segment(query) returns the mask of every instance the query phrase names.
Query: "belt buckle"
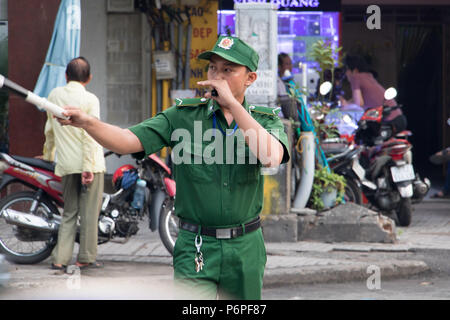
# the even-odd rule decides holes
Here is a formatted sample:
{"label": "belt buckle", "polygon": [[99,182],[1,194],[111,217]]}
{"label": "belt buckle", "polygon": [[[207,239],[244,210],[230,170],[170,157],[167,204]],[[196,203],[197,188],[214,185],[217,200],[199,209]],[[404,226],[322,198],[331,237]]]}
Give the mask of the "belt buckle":
{"label": "belt buckle", "polygon": [[221,229],[216,229],[216,238],[219,239],[231,239],[231,228],[225,228]]}

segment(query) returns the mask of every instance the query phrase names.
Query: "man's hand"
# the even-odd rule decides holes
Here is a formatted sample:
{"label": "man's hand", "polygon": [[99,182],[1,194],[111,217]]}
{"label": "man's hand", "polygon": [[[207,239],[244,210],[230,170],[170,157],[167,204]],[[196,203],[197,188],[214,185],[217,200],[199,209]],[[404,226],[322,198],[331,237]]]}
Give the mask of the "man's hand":
{"label": "man's hand", "polygon": [[81,181],[83,185],[87,185],[93,182],[94,178],[94,173],[92,172],[82,172],[81,179],[83,180]]}
{"label": "man's hand", "polygon": [[84,112],[80,109],[75,107],[67,106],[64,107],[65,110],[62,114],[70,118],[66,120],[60,118],[56,118],[58,122],[62,125],[71,125],[76,127],[85,128],[89,123],[89,122],[92,118],[93,117],[89,115]]}
{"label": "man's hand", "polygon": [[239,103],[234,96],[230,89],[228,84],[226,80],[206,80],[197,82],[198,85],[203,86],[209,86],[216,90],[219,96],[211,96],[211,92],[207,92],[204,97],[208,99],[211,98],[217,101],[220,106],[226,109],[230,109],[236,102]]}

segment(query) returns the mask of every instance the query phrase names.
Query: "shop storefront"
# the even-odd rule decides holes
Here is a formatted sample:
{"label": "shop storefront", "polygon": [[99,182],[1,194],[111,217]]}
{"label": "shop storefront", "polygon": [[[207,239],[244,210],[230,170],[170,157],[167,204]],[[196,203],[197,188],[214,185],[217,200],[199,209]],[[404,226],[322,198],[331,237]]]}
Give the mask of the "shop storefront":
{"label": "shop storefront", "polygon": [[[293,73],[297,83],[302,83],[303,79],[302,71],[299,67],[300,62],[306,64],[309,71],[306,78],[313,81],[308,81],[308,90],[315,90],[316,86],[316,78],[318,77],[311,68],[315,64],[309,55],[309,50],[314,42],[321,40],[330,43],[333,48],[337,48],[340,44],[341,32],[340,24],[341,14],[340,15],[341,4],[340,0],[333,1],[303,0],[273,0],[271,1],[278,9],[278,53],[285,52],[291,57],[293,64]],[[217,17],[218,21],[218,32],[223,35],[230,34],[235,35],[235,18],[234,3],[243,3],[268,2],[264,0],[225,0],[219,2],[219,8]]]}

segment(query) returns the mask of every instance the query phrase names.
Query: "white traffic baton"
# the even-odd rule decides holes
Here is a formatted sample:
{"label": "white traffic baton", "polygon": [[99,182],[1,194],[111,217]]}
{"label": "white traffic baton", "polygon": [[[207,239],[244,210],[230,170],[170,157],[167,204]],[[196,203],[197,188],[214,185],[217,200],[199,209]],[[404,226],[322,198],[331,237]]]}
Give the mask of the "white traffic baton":
{"label": "white traffic baton", "polygon": [[45,98],[43,98],[26,89],[14,82],[6,78],[0,74],[0,88],[6,88],[12,92],[24,98],[28,102],[35,105],[40,108],[44,109],[50,112],[59,118],[67,120],[70,118],[63,115],[64,109],[57,105],[49,101]]}

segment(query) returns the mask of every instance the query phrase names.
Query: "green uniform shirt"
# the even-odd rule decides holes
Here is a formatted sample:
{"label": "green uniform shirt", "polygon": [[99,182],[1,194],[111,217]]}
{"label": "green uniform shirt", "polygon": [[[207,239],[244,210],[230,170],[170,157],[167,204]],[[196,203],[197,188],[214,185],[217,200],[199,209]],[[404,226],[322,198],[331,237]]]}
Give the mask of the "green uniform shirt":
{"label": "green uniform shirt", "polygon": [[[260,174],[261,164],[243,141],[242,133],[238,129],[232,133],[236,125],[234,120],[229,127],[219,105],[213,100],[199,99],[177,99],[176,105],[137,125],[129,128],[141,141],[146,155],[154,153],[166,146],[171,147],[175,157],[174,173],[177,189],[175,201],[176,215],[182,219],[204,226],[221,227],[229,227],[246,223],[257,217],[262,209],[264,176]],[[288,141],[281,121],[272,108],[250,106],[244,101],[243,106],[262,126],[282,143],[284,149],[283,164],[289,160]],[[216,117],[216,131],[212,128]],[[219,127],[228,135],[223,135]]]}

